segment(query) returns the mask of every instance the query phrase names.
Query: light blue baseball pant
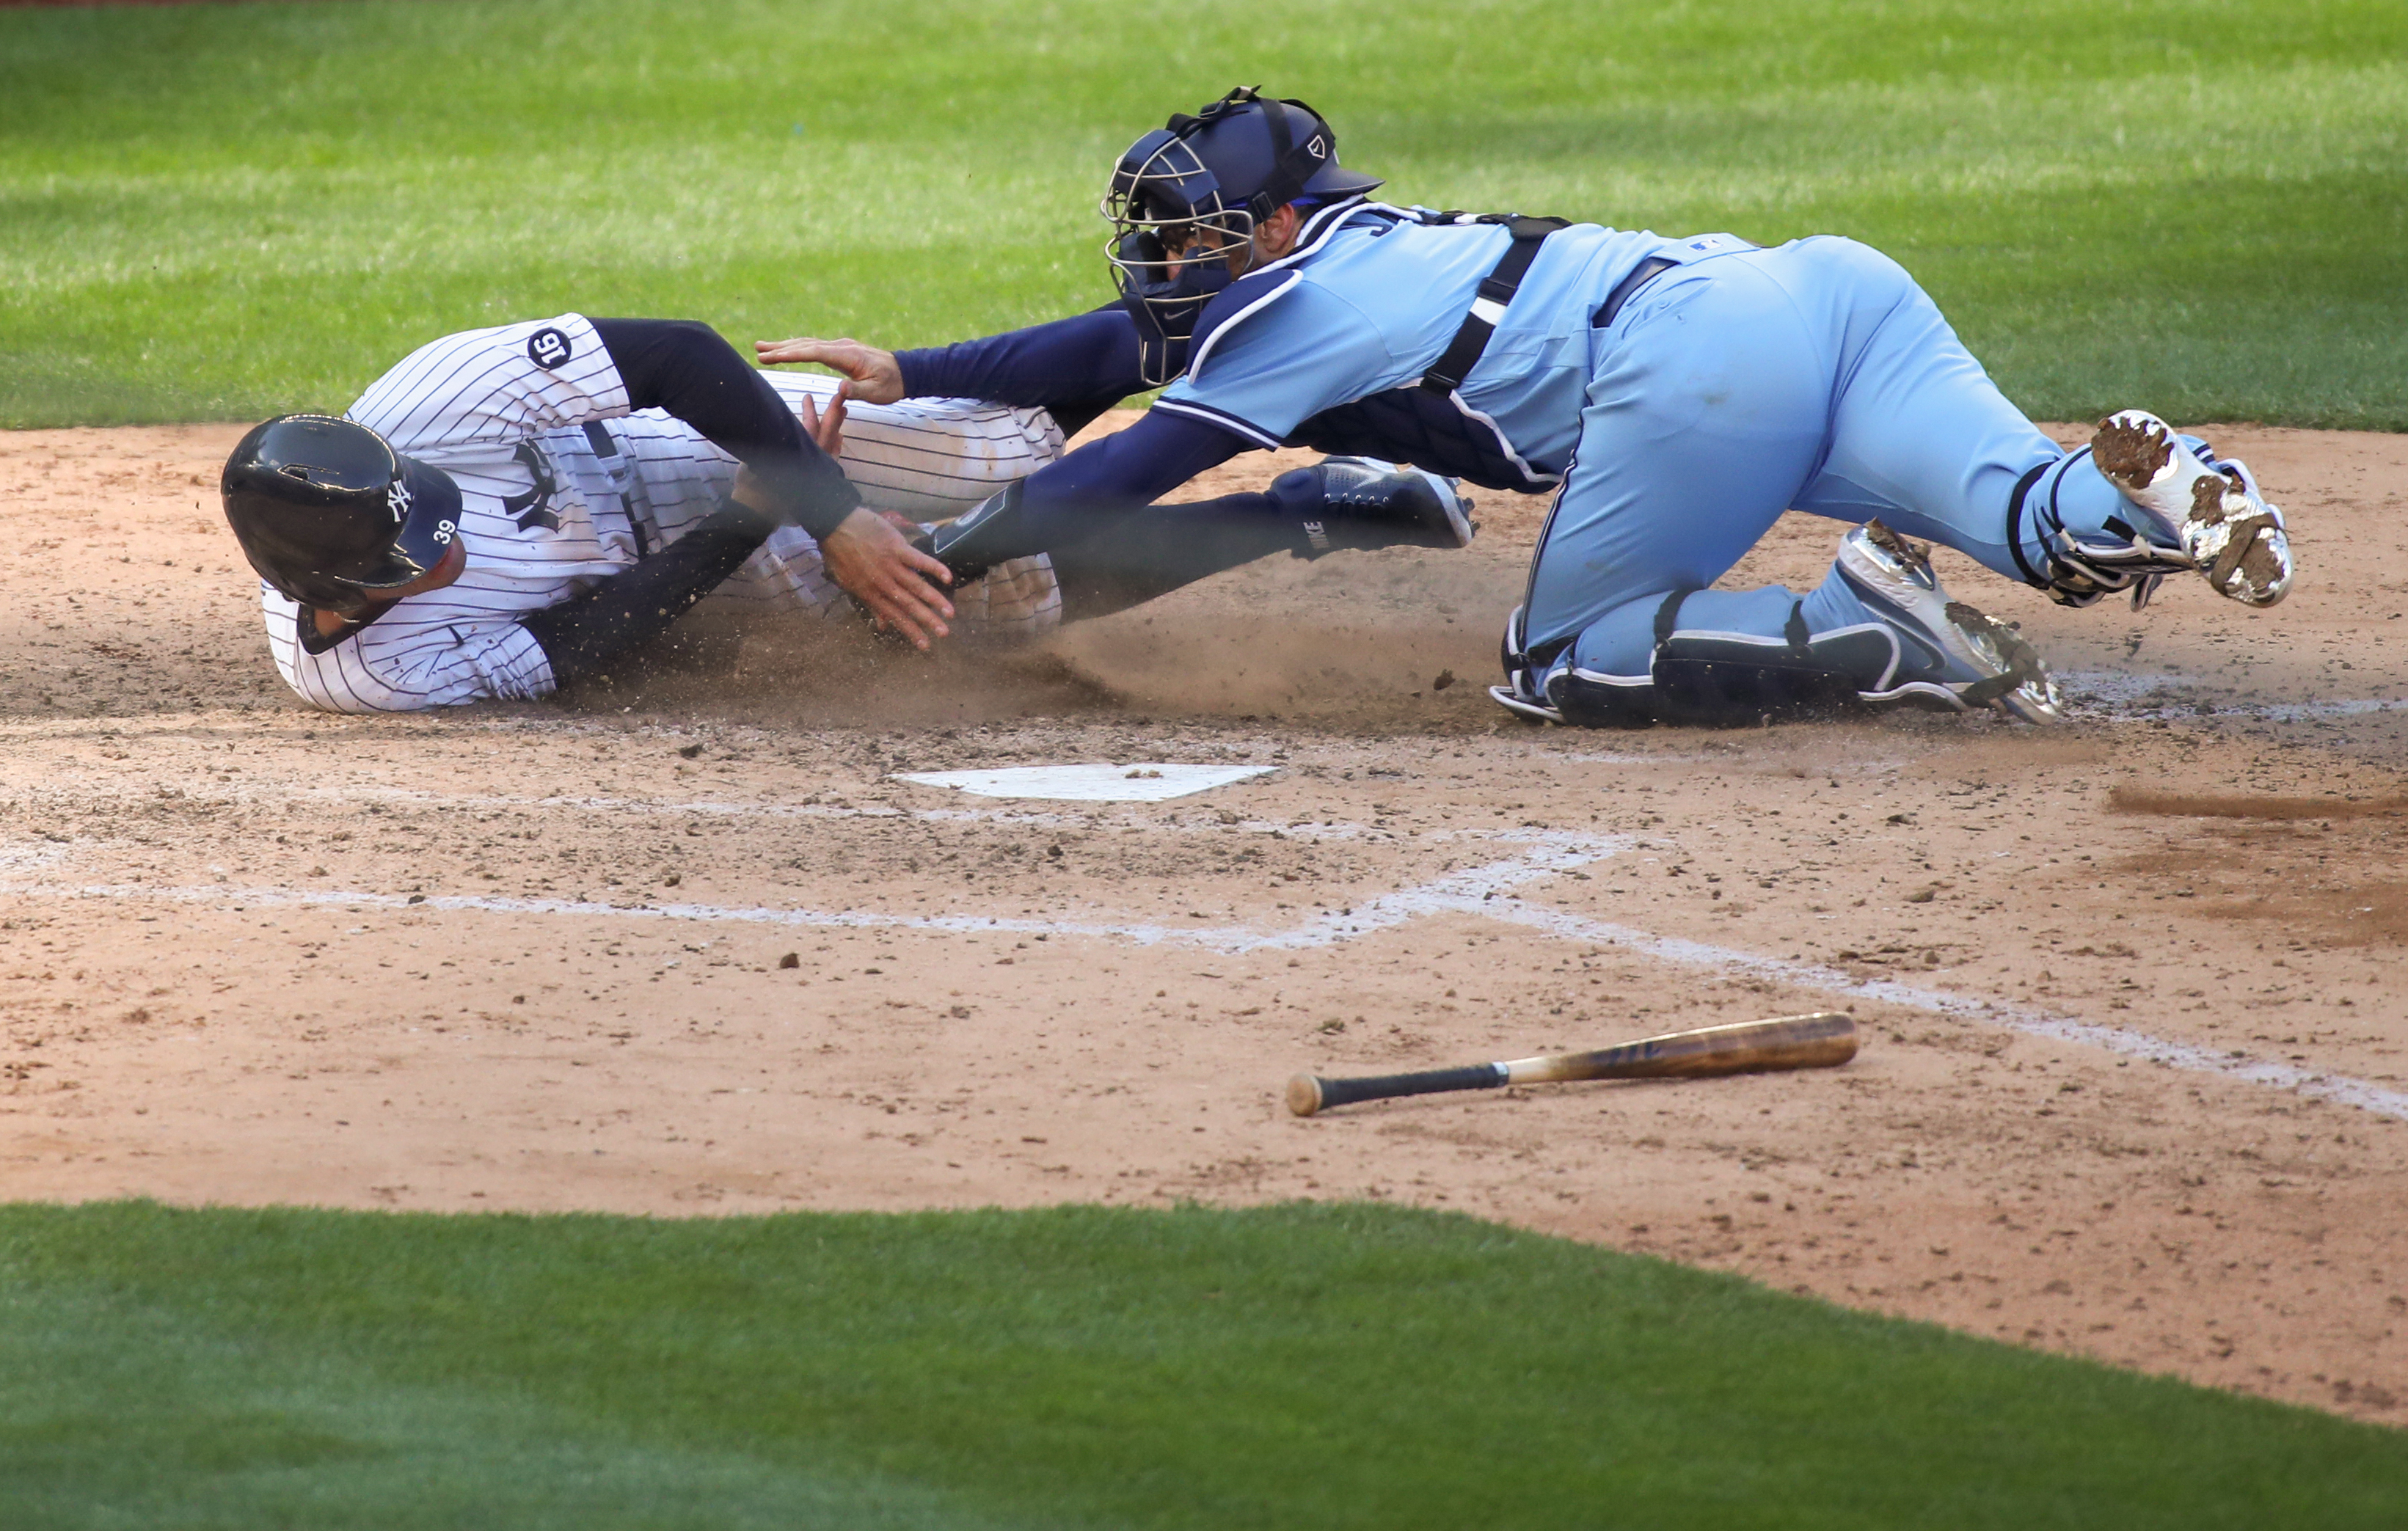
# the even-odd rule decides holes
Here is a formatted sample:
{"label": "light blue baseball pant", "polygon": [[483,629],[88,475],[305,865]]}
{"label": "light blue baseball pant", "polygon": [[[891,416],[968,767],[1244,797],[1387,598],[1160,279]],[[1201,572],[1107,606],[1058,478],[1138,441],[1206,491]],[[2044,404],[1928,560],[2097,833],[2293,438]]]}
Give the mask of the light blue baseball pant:
{"label": "light blue baseball pant", "polygon": [[[1636,678],[1649,674],[1657,614],[1670,592],[1698,591],[1679,605],[1679,626],[1777,638],[1791,635],[1793,612],[1815,635],[1878,620],[1834,572],[1802,600],[1783,586],[1739,592],[1708,591],[1789,508],[1853,523],[1878,518],[1899,532],[1956,549],[2009,579],[2024,579],[2006,541],[2009,506],[2018,481],[2039,468],[2026,504],[2047,504],[2070,532],[2096,537],[2108,518],[2130,515],[2127,501],[2082,453],[2062,452],[2000,393],[1917,284],[1893,259],[1849,238],[1818,236],[1773,249],[1717,255],[1668,272],[1640,290],[1602,333],[1575,458],[1534,560],[1522,633],[1526,651],[1571,639],[1571,664],[1598,675]],[[2033,569],[2046,569],[2032,516],[2023,518],[2021,552]]]}

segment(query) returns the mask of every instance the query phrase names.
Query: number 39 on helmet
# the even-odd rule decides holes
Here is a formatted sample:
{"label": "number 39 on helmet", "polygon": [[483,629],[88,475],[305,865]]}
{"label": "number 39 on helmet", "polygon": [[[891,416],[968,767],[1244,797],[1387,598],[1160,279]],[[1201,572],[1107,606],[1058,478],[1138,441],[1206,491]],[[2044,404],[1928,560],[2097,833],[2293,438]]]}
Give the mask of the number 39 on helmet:
{"label": "number 39 on helmet", "polygon": [[251,430],[235,448],[222,471],[221,492],[226,517],[250,563],[267,584],[303,606],[350,618],[434,570],[452,549],[462,510],[458,488],[446,474],[396,453],[379,433],[338,416],[296,414],[277,417]]}

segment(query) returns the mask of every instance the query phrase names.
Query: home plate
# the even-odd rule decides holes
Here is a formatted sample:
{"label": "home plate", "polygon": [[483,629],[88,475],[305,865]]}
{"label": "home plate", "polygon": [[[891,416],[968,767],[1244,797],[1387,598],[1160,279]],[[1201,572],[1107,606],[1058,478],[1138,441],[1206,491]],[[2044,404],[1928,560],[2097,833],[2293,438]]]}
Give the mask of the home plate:
{"label": "home plate", "polygon": [[1262,766],[1213,766],[1156,763],[1089,764],[936,772],[895,773],[895,780],[957,790],[978,796],[1085,801],[1160,801],[1198,793],[1270,772],[1277,767]]}

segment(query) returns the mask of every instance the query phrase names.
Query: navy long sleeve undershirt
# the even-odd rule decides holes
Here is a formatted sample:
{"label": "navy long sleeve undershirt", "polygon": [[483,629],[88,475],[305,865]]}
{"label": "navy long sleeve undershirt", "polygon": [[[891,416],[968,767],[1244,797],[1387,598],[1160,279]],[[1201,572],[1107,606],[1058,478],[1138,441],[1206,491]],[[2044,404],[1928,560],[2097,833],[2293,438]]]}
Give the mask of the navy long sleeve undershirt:
{"label": "navy long sleeve undershirt", "polygon": [[519,619],[544,650],[557,682],[564,685],[600,674],[623,655],[661,635],[700,599],[735,573],[776,529],[779,522],[732,501],[697,523],[678,539],[578,596]]}
{"label": "navy long sleeve undershirt", "polygon": [[1144,391],[1138,330],[1127,313],[1116,305],[1055,322],[942,347],[896,352],[908,396],[976,398],[1025,408],[1046,408],[1070,435],[1125,397]]}
{"label": "navy long sleeve undershirt", "polygon": [[[1039,325],[942,347],[896,352],[907,395],[976,398],[1050,410],[1070,434],[1122,399],[1144,390],[1138,329],[1125,311],[1116,305]],[[1151,504],[1193,478],[1253,445],[1241,437],[1191,418],[1150,412],[1131,427],[1079,449],[1032,476],[1021,486],[1023,508],[1014,541],[996,554],[1008,557],[1061,548],[1091,535],[1111,517]]]}

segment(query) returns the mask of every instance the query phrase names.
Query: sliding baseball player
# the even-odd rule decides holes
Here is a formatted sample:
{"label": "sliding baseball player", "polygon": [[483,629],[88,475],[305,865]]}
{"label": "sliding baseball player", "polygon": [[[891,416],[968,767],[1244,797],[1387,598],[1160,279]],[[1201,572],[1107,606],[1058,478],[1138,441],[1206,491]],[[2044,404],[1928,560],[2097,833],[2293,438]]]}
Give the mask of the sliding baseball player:
{"label": "sliding baseball player", "polygon": [[1149,510],[1064,532],[1064,547],[974,566],[931,556],[922,522],[956,515],[1062,455],[1063,429],[1047,408],[941,398],[850,407],[835,379],[758,371],[704,324],[595,318],[573,314],[448,336],[421,348],[372,385],[343,416],[283,415],[249,432],[227,462],[221,488],[229,522],[258,575],[272,656],[286,682],[311,705],[344,712],[420,710],[481,700],[539,698],[641,648],[707,594],[780,602],[835,616],[859,606],[921,648],[953,630],[1025,635],[1149,598],[1191,579],[1275,551],[1469,541],[1465,505],[1444,479],[1339,461],[1283,476],[1269,493]]}

